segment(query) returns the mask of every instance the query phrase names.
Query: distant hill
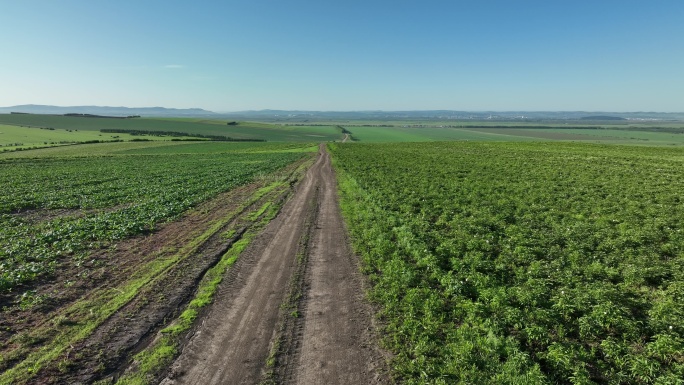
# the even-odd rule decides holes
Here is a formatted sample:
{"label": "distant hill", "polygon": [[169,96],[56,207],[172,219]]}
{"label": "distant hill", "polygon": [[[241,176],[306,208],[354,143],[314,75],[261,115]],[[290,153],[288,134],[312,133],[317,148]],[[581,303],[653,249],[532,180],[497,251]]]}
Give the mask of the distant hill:
{"label": "distant hill", "polygon": [[236,120],[256,120],[268,122],[318,122],[348,120],[426,120],[445,121],[449,120],[468,121],[529,121],[527,122],[554,120],[564,121],[569,120],[648,120],[680,121],[684,119],[684,112],[676,113],[652,112],[567,111],[479,111],[431,110],[385,111],[379,110],[357,111],[317,111],[295,110],[262,110],[218,113],[198,108],[180,109],[157,107],[138,108],[94,106],[76,106],[66,107],[46,105],[20,105],[9,107],[0,107],[0,114],[15,112],[22,113],[62,115],[67,114],[83,114],[116,117],[136,116],[149,117],[180,117]]}
{"label": "distant hill", "polygon": [[579,118],[582,120],[586,120],[599,121],[599,120],[604,121],[613,121],[628,120],[625,118],[614,116],[601,115],[597,115],[595,116],[587,116]]}
{"label": "distant hill", "polygon": [[215,116],[214,112],[198,108],[183,109],[179,109],[159,107],[146,107],[140,108],[118,107],[96,106],[72,106],[68,107],[45,105],[20,105],[8,107],[0,107],[0,113],[9,113],[13,112],[39,114],[55,114],[59,115],[68,114],[82,114],[112,116],[131,116],[136,115],[148,117],[198,117]]}
{"label": "distant hill", "polygon": [[383,111],[379,110],[365,111],[313,111],[291,110],[258,110],[256,111],[247,111],[218,113],[216,114],[227,119],[240,120],[254,120],[278,122],[316,122],[348,120],[426,120],[445,121],[450,120],[465,121],[469,120],[478,121],[541,121],[556,120],[561,121],[584,120],[658,120],[677,121],[684,120],[684,113],[642,112],[631,112],[543,111],[471,111],[437,110],[397,111]]}

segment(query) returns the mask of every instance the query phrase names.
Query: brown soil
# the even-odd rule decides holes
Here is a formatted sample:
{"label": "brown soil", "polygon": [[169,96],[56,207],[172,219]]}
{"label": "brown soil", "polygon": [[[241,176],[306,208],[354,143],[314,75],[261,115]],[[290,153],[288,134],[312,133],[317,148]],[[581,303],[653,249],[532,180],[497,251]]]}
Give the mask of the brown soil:
{"label": "brown soil", "polygon": [[[281,345],[270,382],[312,384],[363,384],[388,382],[385,362],[377,349],[370,307],[363,300],[362,279],[355,258],[349,248],[336,197],[336,183],[329,156],[322,144],[320,156],[276,219],[271,222],[243,253],[224,281],[214,304],[161,383],[165,385],[180,384],[255,384],[261,382],[267,372],[266,361],[276,341]],[[290,301],[292,277],[298,271],[298,255],[307,253],[303,291],[298,306],[302,314],[295,322],[295,332],[280,337],[281,326],[290,315],[280,309]]]}
{"label": "brown soil", "polygon": [[326,154],[320,176],[320,206],[314,231],[309,243],[308,266],[305,282],[306,290],[303,300],[303,338],[293,369],[283,382],[301,384],[370,384],[387,383],[386,366],[377,349],[374,332],[370,322],[373,316],[369,305],[365,302],[358,261],[351,251],[337,200],[337,184],[330,162],[330,157]]}

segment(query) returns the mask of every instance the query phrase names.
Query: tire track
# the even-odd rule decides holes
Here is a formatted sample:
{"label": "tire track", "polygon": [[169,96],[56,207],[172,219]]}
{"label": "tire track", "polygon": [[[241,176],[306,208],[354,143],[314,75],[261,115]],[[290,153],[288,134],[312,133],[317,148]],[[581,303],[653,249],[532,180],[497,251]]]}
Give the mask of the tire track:
{"label": "tire track", "polygon": [[254,384],[259,382],[276,328],[280,305],[284,299],[290,277],[296,265],[296,256],[300,237],[304,233],[306,218],[311,207],[310,203],[314,196],[322,163],[321,156],[309,170],[291,200],[286,203],[280,213],[248,247],[239,259],[241,263],[232,279],[226,280],[208,314],[171,368],[170,372],[160,384]]}
{"label": "tire track", "polygon": [[[386,363],[377,348],[370,307],[363,299],[363,278],[359,272],[357,259],[350,250],[337,200],[337,186],[329,155],[322,143],[318,158],[280,213],[248,247],[226,278],[211,309],[163,380],[161,385],[200,384],[256,384],[268,377],[269,383],[320,384],[371,384],[388,383]],[[298,306],[301,313],[285,336],[281,336],[284,315],[281,307],[287,300],[293,275],[299,269],[296,255],[301,252],[307,252],[304,281],[297,279],[303,294]],[[266,374],[266,363],[273,346],[281,344],[275,368],[271,368],[272,378]],[[308,233],[309,239],[305,244],[301,242]],[[311,223],[312,214],[316,219]]]}
{"label": "tire track", "polygon": [[372,311],[364,299],[362,280],[357,261],[350,248],[337,199],[337,184],[328,153],[324,153],[321,178],[319,212],[313,234],[309,244],[308,273],[305,282],[307,290],[304,298],[301,347],[297,351],[296,363],[287,382],[297,384],[372,384],[387,383],[385,363],[377,349],[372,323]]}

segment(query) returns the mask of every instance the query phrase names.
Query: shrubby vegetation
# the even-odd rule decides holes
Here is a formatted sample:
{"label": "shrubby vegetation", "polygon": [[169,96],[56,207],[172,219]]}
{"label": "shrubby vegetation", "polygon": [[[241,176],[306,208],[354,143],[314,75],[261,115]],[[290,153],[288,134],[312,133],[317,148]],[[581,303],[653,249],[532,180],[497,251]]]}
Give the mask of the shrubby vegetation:
{"label": "shrubby vegetation", "polygon": [[563,144],[496,144],[448,143],[367,145],[357,144],[331,145],[342,192],[342,203],[355,247],[373,284],[371,298],[381,304],[386,346],[395,353],[393,364],[398,376],[407,383],[554,384],[682,384],[684,370],[684,152],[679,149],[645,148]]}
{"label": "shrubby vegetation", "polygon": [[213,135],[193,134],[184,132],[168,131],[146,130],[117,129],[101,129],[100,132],[105,133],[123,133],[133,135],[165,136],[178,137],[187,137],[202,138],[217,141],[229,141],[252,142],[263,142],[263,139],[238,139],[220,135]]}

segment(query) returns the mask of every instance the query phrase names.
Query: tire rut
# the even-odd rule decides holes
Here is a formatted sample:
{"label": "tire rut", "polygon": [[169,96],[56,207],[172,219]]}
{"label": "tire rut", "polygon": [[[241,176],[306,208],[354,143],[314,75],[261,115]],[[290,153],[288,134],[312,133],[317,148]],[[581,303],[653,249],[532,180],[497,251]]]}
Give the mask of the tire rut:
{"label": "tire rut", "polygon": [[321,177],[319,210],[315,226],[309,241],[307,274],[304,283],[306,289],[301,301],[302,316],[299,329],[300,340],[292,342],[297,347],[291,350],[296,356],[288,360],[289,367],[284,370],[285,375],[279,382],[287,384],[382,384],[390,382],[384,357],[377,348],[377,340],[372,322],[373,314],[371,307],[364,299],[363,281],[356,256],[352,252],[348,242],[347,233],[339,208],[337,196],[337,182],[330,163],[330,157],[326,152]]}
{"label": "tire rut", "polygon": [[[377,348],[371,307],[364,299],[363,281],[357,259],[351,251],[337,201],[337,186],[329,155],[321,144],[319,156],[280,213],[248,247],[225,278],[214,303],[161,384],[166,385],[195,384],[256,384],[265,379],[267,383],[304,384],[377,384],[390,382],[384,357]],[[300,286],[301,297],[295,305],[301,316],[293,319],[281,307],[289,306],[293,283]],[[274,345],[279,347],[275,366],[270,374],[266,369],[266,362]],[[297,255],[305,251],[304,266],[298,265]],[[303,280],[296,277],[303,271]],[[301,239],[308,239],[303,246]]]}
{"label": "tire rut", "polygon": [[321,164],[320,156],[298,186],[294,195],[283,207],[279,214],[245,250],[238,259],[239,265],[234,267],[221,285],[214,304],[161,383],[166,385],[175,384],[255,384],[261,379],[271,343],[274,339],[280,306],[283,302],[290,278],[296,266],[299,239],[306,230],[305,220],[311,207],[310,202],[316,196],[317,177]]}

